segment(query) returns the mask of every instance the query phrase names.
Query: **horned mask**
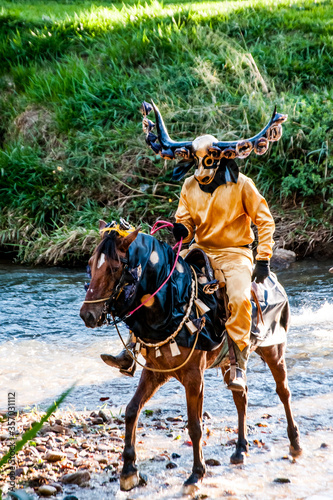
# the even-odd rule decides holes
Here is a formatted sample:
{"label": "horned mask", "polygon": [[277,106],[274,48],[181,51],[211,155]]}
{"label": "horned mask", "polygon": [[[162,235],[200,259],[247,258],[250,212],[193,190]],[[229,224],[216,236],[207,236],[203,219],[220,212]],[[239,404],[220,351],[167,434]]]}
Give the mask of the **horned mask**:
{"label": "horned mask", "polygon": [[[181,159],[174,170],[173,177],[174,180],[180,180],[193,165],[196,169],[193,177],[203,186],[210,184],[213,180],[220,164],[223,159],[230,160],[237,158],[246,158],[253,151],[258,155],[262,155],[267,152],[270,142],[276,142],[282,137],[282,123],[287,120],[287,115],[277,113],[275,108],[272,117],[267,125],[256,135],[248,139],[235,141],[226,141],[222,142],[211,135],[202,135],[191,141],[176,142],[170,138],[159,109],[152,100],[152,105],[144,101],[141,108],[143,116],[143,130],[146,135],[146,143],[153,150],[155,154],[159,154],[163,159]],[[156,124],[146,117],[153,109],[154,111]],[[157,134],[156,136],[152,131],[155,126]]]}

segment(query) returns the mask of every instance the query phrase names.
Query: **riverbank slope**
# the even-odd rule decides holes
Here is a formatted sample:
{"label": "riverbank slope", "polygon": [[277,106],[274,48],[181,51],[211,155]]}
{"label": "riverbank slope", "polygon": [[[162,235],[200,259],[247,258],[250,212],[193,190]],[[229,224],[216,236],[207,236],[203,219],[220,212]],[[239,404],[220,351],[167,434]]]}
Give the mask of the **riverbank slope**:
{"label": "riverbank slope", "polygon": [[171,181],[172,162],[165,163],[150,152],[144,142],[139,109],[142,101],[153,98],[159,105],[172,137],[176,139],[192,138],[203,133],[210,133],[221,139],[232,140],[253,135],[266,124],[276,103],[278,111],[289,114],[282,140],[264,156],[239,161],[242,171],[253,178],[261,192],[268,200],[277,221],[276,241],[278,246],[293,250],[300,256],[333,253],[332,121],[333,97],[332,3],[326,0],[281,0],[185,3],[181,2],[126,2],[126,6],[103,1],[93,4],[83,1],[50,2],[38,0],[0,3],[0,114],[0,243],[3,249],[14,250],[21,262],[52,264],[72,263],[86,260],[98,238],[97,222],[100,217],[111,221],[121,216],[146,227],[160,217],[171,219],[177,206],[181,185]]}

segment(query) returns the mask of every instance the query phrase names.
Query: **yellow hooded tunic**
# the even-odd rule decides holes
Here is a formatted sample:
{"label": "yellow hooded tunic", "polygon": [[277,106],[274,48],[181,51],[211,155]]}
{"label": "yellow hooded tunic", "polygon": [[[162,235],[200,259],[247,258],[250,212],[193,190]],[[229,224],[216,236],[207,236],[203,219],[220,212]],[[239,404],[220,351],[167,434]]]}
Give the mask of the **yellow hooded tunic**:
{"label": "yellow hooded tunic", "polygon": [[257,260],[268,260],[272,254],[272,247],[274,242],[272,238],[275,228],[275,224],[265,199],[259,193],[252,180],[240,173],[237,183],[228,182],[216,188],[212,194],[203,192],[193,175],[185,180],[183,185],[179,204],[176,214],[176,222],[184,224],[190,233],[184,242],[190,242],[195,231],[195,242],[208,253],[215,254],[220,250],[232,247],[243,247],[253,242],[254,234],[251,228],[251,221],[257,226],[259,243],[257,250]]}

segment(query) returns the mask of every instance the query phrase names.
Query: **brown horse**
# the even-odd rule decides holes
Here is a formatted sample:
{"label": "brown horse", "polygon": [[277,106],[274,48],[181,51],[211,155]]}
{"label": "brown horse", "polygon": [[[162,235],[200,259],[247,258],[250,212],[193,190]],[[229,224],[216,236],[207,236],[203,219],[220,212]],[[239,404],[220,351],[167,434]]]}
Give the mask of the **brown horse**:
{"label": "brown horse", "polygon": [[[204,390],[204,371],[213,364],[220,350],[207,351],[194,349],[189,361],[181,368],[176,369],[185,362],[191,350],[187,347],[179,347],[180,355],[172,356],[168,343],[160,348],[161,355],[157,358],[155,347],[149,347],[142,352],[147,364],[142,371],[138,387],[126,410],[125,422],[126,426],[123,456],[124,463],[120,479],[120,487],[124,490],[129,490],[141,483],[136,463],[136,453],[135,449],[136,429],[139,415],[144,405],[165,382],[174,376],[184,387],[186,392],[188,419],[188,431],[193,444],[193,455],[194,459],[192,473],[184,484],[185,491],[190,492],[205,475],[205,463],[203,457],[201,438],[202,434],[202,413]],[[144,234],[138,238],[138,229],[126,236],[121,236],[115,231],[105,233],[101,242],[90,259],[89,264],[91,268],[91,281],[80,314],[87,327],[96,328],[105,322],[108,309],[112,307],[118,317],[123,316],[117,309],[117,302],[123,293],[124,276],[128,263],[129,251],[149,238],[156,239]],[[290,454],[297,457],[302,452],[299,441],[299,431],[292,414],[291,405],[291,395],[288,385],[285,358],[285,343],[264,347],[257,347],[256,351],[268,365],[276,382],[276,391],[284,406],[288,425],[287,430],[290,443]],[[231,457],[231,464],[242,464],[248,449],[246,418],[247,406],[247,393],[232,392],[238,415],[238,439],[235,450]],[[135,296],[134,307],[141,303],[147,295]],[[280,316],[280,323],[287,329],[286,313]],[[155,308],[149,301],[142,309],[148,312]],[[182,260],[182,266],[188,265]],[[223,375],[226,370],[222,368]]]}

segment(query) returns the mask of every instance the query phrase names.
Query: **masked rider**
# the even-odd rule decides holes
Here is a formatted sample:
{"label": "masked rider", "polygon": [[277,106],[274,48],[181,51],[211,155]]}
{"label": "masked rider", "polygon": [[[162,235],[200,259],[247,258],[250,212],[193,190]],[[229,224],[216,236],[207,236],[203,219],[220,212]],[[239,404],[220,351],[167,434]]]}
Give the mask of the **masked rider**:
{"label": "masked rider", "polygon": [[[250,349],[251,315],[252,308],[250,300],[252,279],[261,284],[269,274],[270,270],[269,264],[273,245],[274,222],[266,201],[260,194],[252,180],[239,172],[234,157],[245,158],[253,151],[260,156],[267,151],[269,143],[277,141],[282,135],[281,123],[287,119],[286,115],[274,113],[269,123],[259,134],[245,141],[221,142],[211,135],[200,136],[193,141],[177,142],[170,139],[161,115],[155,104],[143,103],[142,109],[144,117],[143,124],[147,144],[164,159],[183,158],[174,170],[173,179],[180,180],[192,166],[196,167],[194,175],[186,179],[182,188],[173,231],[176,240],[184,239],[184,243],[189,243],[194,239],[189,249],[199,248],[205,251],[212,261],[216,278],[226,287],[229,315],[225,326],[228,334],[232,340],[237,363],[233,375],[229,380],[228,388],[235,391],[242,391],[246,389],[246,369]],[[102,355],[102,359],[108,364],[125,370],[132,365],[132,360],[125,350],[118,356]],[[258,237],[258,245],[254,270],[251,246],[255,238],[250,223],[257,225]],[[157,136],[151,132],[155,124],[146,117],[153,107],[155,113]]]}

